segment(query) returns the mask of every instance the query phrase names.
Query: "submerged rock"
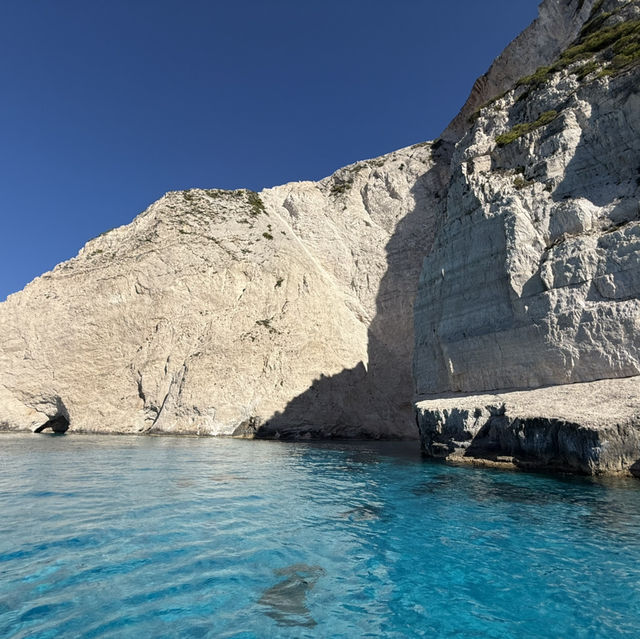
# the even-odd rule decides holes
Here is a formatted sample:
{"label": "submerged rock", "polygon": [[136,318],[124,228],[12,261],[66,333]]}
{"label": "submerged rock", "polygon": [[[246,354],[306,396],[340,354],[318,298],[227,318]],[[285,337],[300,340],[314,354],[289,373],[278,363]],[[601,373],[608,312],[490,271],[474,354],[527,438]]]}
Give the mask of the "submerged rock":
{"label": "submerged rock", "polygon": [[275,575],[286,578],[264,591],[258,602],[262,606],[266,608],[265,614],[272,618],[280,625],[310,627],[317,625],[307,606],[307,596],[310,590],[314,588],[317,581],[326,572],[319,566],[311,566],[304,564],[297,564],[274,571]]}

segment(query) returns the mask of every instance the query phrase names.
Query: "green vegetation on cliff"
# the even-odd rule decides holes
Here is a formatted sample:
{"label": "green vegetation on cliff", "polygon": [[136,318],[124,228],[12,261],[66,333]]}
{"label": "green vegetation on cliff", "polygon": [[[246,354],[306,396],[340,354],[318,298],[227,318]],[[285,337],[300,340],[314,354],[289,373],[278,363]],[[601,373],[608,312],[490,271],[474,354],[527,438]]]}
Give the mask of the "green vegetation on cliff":
{"label": "green vegetation on cliff", "polygon": [[548,124],[558,116],[558,112],[554,110],[549,110],[541,114],[536,120],[532,122],[516,124],[512,129],[505,133],[496,137],[496,144],[499,146],[504,146],[514,141],[520,137],[538,128]]}
{"label": "green vegetation on cliff", "polygon": [[604,27],[608,19],[618,12],[604,12],[596,15],[584,25],[576,42],[562,53],[554,64],[540,67],[532,74],[517,81],[516,87],[524,86],[528,89],[519,97],[524,100],[529,92],[544,84],[552,74],[560,71],[576,63],[586,62],[572,70],[581,81],[591,73],[600,69],[600,75],[612,75],[640,61],[640,20],[628,20]]}

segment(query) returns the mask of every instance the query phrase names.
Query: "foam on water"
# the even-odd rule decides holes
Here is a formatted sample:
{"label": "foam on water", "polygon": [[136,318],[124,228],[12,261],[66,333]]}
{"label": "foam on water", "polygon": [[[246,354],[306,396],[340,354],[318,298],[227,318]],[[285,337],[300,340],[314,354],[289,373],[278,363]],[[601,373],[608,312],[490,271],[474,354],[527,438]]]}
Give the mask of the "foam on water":
{"label": "foam on water", "polygon": [[0,435],[0,636],[13,638],[86,637],[494,637],[640,637],[640,483],[636,480],[599,481],[451,467],[423,462],[417,454],[400,454],[397,448],[380,445],[326,445],[203,439],[20,435]]}

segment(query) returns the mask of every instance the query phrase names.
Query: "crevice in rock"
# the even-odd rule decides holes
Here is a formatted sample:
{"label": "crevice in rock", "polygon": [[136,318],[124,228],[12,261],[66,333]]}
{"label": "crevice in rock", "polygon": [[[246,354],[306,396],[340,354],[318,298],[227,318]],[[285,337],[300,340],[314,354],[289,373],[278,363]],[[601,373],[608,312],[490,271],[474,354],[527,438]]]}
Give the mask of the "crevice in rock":
{"label": "crevice in rock", "polygon": [[138,397],[142,400],[143,404],[146,404],[146,395],[145,395],[142,383],[142,375],[140,371],[138,371],[137,374],[137,391]]}

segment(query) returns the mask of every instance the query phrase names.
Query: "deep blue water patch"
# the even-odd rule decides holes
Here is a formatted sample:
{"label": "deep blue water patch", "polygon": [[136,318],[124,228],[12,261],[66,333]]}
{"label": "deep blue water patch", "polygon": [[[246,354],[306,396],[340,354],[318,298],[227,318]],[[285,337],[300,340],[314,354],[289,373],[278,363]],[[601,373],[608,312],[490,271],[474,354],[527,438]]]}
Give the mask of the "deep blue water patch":
{"label": "deep blue water patch", "polygon": [[289,444],[263,441],[81,436],[54,437],[4,434],[0,438],[0,636],[9,638],[102,637],[385,637],[600,638],[640,636],[640,481],[605,480],[510,473],[425,463],[415,451],[393,445]]}

